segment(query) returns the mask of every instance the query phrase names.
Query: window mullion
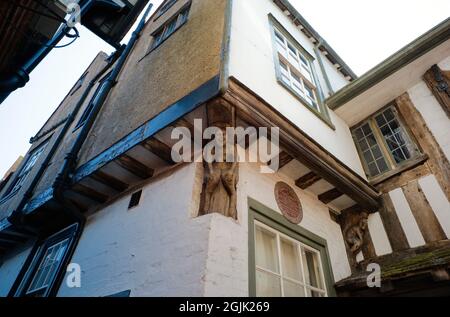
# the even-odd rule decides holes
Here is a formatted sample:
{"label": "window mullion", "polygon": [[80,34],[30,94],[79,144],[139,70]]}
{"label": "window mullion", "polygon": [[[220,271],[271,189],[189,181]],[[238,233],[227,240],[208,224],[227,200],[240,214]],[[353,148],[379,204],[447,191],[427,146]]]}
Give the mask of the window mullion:
{"label": "window mullion", "polygon": [[303,252],[301,244],[297,243],[298,252],[300,259],[300,263],[302,274],[303,282],[303,286],[305,294],[306,297],[307,295],[306,278],[304,265],[303,262]]}
{"label": "window mullion", "polygon": [[280,276],[281,296],[284,297],[284,288],[283,273],[281,255],[281,248],[280,235],[277,231],[276,235],[277,239],[277,251],[279,266]]}
{"label": "window mullion", "polygon": [[395,161],[390,150],[389,149],[386,141],[379,128],[377,123],[376,123],[374,118],[373,118],[368,121],[371,127],[376,140],[379,145],[379,149],[380,148],[385,159],[389,165],[391,170],[395,169],[396,167]]}

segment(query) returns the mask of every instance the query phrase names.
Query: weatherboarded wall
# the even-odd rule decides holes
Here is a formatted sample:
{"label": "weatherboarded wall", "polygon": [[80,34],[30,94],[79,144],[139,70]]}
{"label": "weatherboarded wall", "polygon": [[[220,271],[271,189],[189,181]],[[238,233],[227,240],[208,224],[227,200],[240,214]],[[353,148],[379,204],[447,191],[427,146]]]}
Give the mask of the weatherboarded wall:
{"label": "weatherboarded wall", "polygon": [[156,19],[152,18],[143,31],[137,45],[128,60],[116,86],[108,98],[82,150],[80,164],[96,156],[152,118],[166,108],[191,92],[220,73],[222,40],[223,36],[226,0],[213,0],[209,1],[193,0],[191,6],[188,21],[156,49],[148,54],[149,48],[153,39],[152,35],[165,21],[171,17],[190,1],[180,1],[164,14]]}

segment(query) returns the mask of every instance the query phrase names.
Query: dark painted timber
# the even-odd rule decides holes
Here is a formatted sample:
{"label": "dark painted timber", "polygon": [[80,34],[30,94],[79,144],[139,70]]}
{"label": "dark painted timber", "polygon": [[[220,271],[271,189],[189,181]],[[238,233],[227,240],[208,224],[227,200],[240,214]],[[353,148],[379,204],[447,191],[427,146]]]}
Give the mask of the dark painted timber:
{"label": "dark painted timber", "polygon": [[122,155],[122,156],[116,159],[115,162],[124,169],[136,176],[142,179],[147,179],[152,177],[154,173],[154,170],[148,167],[142,163],[131,157],[127,155]]}
{"label": "dark painted timber", "polygon": [[322,179],[323,178],[313,172],[311,172],[303,176],[296,181],[296,186],[304,190],[310,187]]}
{"label": "dark painted timber", "polygon": [[91,178],[96,181],[101,183],[119,192],[122,192],[126,190],[129,186],[130,185],[118,179],[113,176],[101,171],[97,171],[97,172],[91,175]]}
{"label": "dark painted timber", "polygon": [[166,127],[172,124],[204,103],[218,94],[220,90],[219,91],[220,76],[217,75],[194,91],[177,102],[133,132],[105,151],[100,154],[96,157],[80,167],[75,173],[72,181],[76,183],[88,176],[134,147],[146,140],[152,137]]}
{"label": "dark painted timber", "polygon": [[318,196],[319,200],[325,204],[327,204],[338,198],[342,196],[343,194],[342,192],[335,188]]}
{"label": "dark painted timber", "polygon": [[155,138],[153,138],[145,142],[141,145],[145,148],[156,155],[160,158],[167,163],[172,165],[174,162],[172,159],[171,148],[166,144],[162,142]]}

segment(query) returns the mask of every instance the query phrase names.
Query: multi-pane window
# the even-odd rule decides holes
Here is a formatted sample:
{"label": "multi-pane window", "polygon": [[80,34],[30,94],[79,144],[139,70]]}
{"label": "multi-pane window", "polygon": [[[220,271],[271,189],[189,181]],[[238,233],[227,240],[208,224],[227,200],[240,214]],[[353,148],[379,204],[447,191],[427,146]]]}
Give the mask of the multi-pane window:
{"label": "multi-pane window", "polygon": [[357,127],[353,129],[353,135],[361,156],[363,160],[366,171],[369,177],[374,177],[395,169],[402,164],[418,156],[420,152],[417,147],[412,141],[399,119],[395,108],[390,106],[377,114]]}
{"label": "multi-pane window", "polygon": [[319,112],[322,111],[321,110],[318,104],[317,90],[314,81],[313,73],[310,61],[301,50],[284,36],[282,32],[274,28],[275,41],[276,45],[278,64],[281,81],[307,102],[310,107]]}
{"label": "multi-pane window", "polygon": [[169,37],[180,27],[187,21],[188,16],[190,7],[187,7],[180,11],[177,15],[171,19],[163,26],[153,35],[153,41],[150,50],[152,50],[159,46],[161,43]]}
{"label": "multi-pane window", "polygon": [[68,260],[69,252],[72,247],[77,233],[79,229],[79,224],[75,223],[62,231],[42,241],[32,256],[32,260],[18,287],[14,292],[16,296],[41,297],[47,297],[52,295],[56,290],[60,276],[65,273]]}
{"label": "multi-pane window", "polygon": [[261,223],[255,222],[255,243],[256,295],[259,297],[323,297],[327,295],[320,255],[319,252]]}
{"label": "multi-pane window", "polygon": [[69,245],[70,240],[71,239],[67,238],[48,247],[45,251],[44,255],[41,260],[32,280],[26,292],[26,296],[42,296],[45,292],[51,285],[54,278],[57,273]]}
{"label": "multi-pane window", "polygon": [[33,168],[44,151],[48,143],[48,140],[33,150],[16,177],[13,182],[8,189],[4,196],[8,196],[10,194],[15,192],[20,189],[32,169]]}

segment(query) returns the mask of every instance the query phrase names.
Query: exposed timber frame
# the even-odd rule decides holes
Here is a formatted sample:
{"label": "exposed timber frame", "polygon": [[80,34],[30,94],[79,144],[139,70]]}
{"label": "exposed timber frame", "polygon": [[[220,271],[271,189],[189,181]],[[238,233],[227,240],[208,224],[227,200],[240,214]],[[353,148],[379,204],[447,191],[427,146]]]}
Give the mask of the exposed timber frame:
{"label": "exposed timber frame", "polygon": [[424,76],[424,80],[446,113],[450,119],[450,71],[445,71],[441,69],[438,65],[434,65]]}

